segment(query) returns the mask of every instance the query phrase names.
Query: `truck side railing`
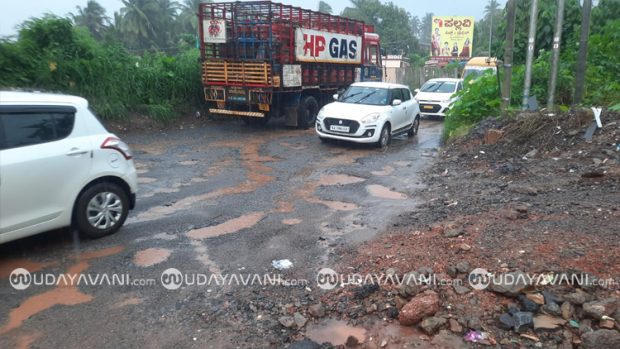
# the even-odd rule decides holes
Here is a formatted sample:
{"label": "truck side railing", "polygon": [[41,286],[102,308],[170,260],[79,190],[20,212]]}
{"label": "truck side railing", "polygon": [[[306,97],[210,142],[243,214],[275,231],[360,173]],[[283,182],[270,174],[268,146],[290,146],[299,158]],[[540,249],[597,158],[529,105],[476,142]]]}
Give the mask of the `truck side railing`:
{"label": "truck side railing", "polygon": [[271,66],[268,62],[229,61],[221,60],[206,60],[203,65],[203,70],[202,74],[203,82],[210,85],[255,86],[261,86],[268,87],[273,85]]}

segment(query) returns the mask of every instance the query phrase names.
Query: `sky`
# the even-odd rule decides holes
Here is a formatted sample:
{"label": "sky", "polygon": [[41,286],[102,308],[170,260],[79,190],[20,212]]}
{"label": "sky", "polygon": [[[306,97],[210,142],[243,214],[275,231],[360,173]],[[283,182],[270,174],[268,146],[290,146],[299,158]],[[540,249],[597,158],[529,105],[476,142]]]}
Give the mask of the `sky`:
{"label": "sky", "polygon": [[[17,31],[16,26],[31,17],[39,17],[45,13],[52,13],[57,15],[64,16],[71,12],[76,12],[76,6],[85,7],[87,0],[0,0],[0,36],[15,35]],[[478,20],[483,16],[484,7],[489,0],[391,0],[398,6],[402,7],[413,15],[421,17],[426,13],[431,12],[437,15],[450,15],[473,16]],[[113,17],[114,11],[118,11],[122,6],[122,0],[97,0],[107,11],[108,17]],[[316,10],[318,6],[318,0],[277,0],[279,2]],[[351,4],[349,0],[326,0],[332,7],[334,14],[339,14],[343,9]],[[505,6],[506,0],[499,0],[501,9]]]}

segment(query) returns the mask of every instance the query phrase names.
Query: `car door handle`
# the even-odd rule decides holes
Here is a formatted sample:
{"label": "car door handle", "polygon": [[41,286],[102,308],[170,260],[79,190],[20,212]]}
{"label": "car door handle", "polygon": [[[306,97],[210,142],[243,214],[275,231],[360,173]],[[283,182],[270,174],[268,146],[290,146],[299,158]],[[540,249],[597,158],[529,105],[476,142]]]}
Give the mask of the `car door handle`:
{"label": "car door handle", "polygon": [[70,156],[77,156],[84,155],[88,153],[88,150],[81,150],[77,148],[73,148],[65,155]]}

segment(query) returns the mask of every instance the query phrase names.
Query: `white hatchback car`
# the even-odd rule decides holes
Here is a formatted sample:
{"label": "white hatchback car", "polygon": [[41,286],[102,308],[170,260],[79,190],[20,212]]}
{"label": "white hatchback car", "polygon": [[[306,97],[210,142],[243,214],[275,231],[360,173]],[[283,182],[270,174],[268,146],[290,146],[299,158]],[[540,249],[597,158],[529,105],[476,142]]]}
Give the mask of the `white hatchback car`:
{"label": "white hatchback car", "polygon": [[95,238],[114,233],[123,225],[129,210],[135,206],[137,186],[137,176],[129,147],[117,137],[107,131],[88,108],[88,102],[82,98],[64,95],[24,92],[0,91],[0,244],[9,241],[55,229],[73,225],[86,236]]}
{"label": "white hatchback car", "polygon": [[353,83],[341,96],[334,95],[335,102],[325,105],[319,112],[317,116],[316,131],[321,140],[332,139],[343,140],[360,143],[373,143],[380,147],[388,146],[392,136],[406,133],[411,137],[418,133],[420,114],[418,104],[412,97],[410,89],[406,86],[397,84],[378,82]]}
{"label": "white hatchback car", "polygon": [[462,79],[448,78],[437,78],[428,80],[420,89],[416,89],[416,93],[415,98],[418,102],[420,106],[420,111],[423,116],[433,116],[444,117],[450,106],[457,98],[453,95],[462,89]]}

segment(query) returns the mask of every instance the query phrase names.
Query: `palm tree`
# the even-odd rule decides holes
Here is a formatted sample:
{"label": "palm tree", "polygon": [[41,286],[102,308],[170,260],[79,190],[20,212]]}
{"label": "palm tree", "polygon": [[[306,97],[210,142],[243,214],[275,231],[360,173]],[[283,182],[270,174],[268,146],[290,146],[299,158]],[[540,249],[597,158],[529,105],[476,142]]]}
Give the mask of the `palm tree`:
{"label": "palm tree", "polygon": [[487,19],[491,16],[495,16],[499,11],[500,6],[498,1],[496,0],[489,0],[488,4],[485,7],[484,12],[485,16]]}
{"label": "palm tree", "polygon": [[426,13],[421,22],[420,33],[420,42],[422,43],[426,43],[430,45],[432,31],[433,13]]}
{"label": "palm tree", "polygon": [[175,20],[177,18],[180,7],[179,3],[173,0],[156,0],[157,6],[157,14],[154,20],[151,21],[157,34],[156,41],[160,47],[165,47],[173,43],[175,37],[178,31]]}
{"label": "palm tree", "polygon": [[181,32],[186,33],[190,33],[196,35],[198,31],[198,19],[197,15],[199,10],[200,3],[210,3],[214,1],[210,0],[185,0],[183,4],[180,6],[181,10],[177,19]]}
{"label": "palm tree", "polygon": [[410,25],[413,33],[415,37],[420,38],[421,21],[420,21],[419,17],[415,16],[412,16],[410,21]]}
{"label": "palm tree", "polygon": [[333,11],[331,6],[326,2],[321,0],[318,4],[318,12],[324,13],[327,14],[331,14]]}
{"label": "palm tree", "polygon": [[96,0],[88,0],[86,7],[82,8],[80,6],[76,6],[77,10],[77,14],[69,13],[76,26],[82,26],[87,28],[96,39],[101,39],[110,22],[110,18],[106,16],[106,11]]}

